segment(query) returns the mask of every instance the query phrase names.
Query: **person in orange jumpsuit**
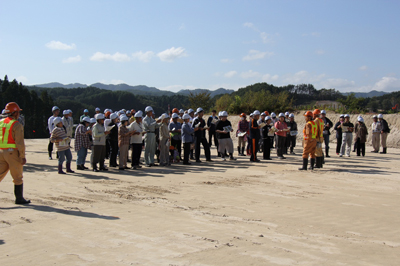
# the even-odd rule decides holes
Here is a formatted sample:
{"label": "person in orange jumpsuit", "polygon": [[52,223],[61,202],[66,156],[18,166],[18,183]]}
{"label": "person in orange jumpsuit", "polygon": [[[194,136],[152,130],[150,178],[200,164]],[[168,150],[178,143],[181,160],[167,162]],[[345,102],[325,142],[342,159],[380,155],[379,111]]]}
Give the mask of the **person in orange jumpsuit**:
{"label": "person in orange jumpsuit", "polygon": [[18,122],[18,119],[22,110],[16,102],[9,102],[5,108],[5,114],[8,116],[4,119],[0,120],[0,183],[9,171],[10,171],[14,184],[15,204],[29,204],[31,200],[25,200],[23,196],[23,167],[26,163],[25,153],[24,132],[23,125]]}
{"label": "person in orange jumpsuit", "polygon": [[322,145],[324,141],[323,134],[324,127],[324,123],[322,119],[320,117],[321,112],[319,109],[315,109],[313,112],[313,114],[314,120],[317,126],[317,135],[316,139],[317,143],[316,150],[316,163],[315,168],[322,168],[323,166],[323,158],[324,154],[322,149]]}
{"label": "person in orange jumpsuit", "polygon": [[298,169],[301,170],[307,170],[308,161],[308,157],[311,157],[311,161],[310,168],[312,170],[314,169],[315,157],[315,152],[317,141],[316,142],[317,132],[317,126],[315,122],[313,120],[313,114],[311,111],[307,111],[304,115],[305,117],[306,123],[303,130],[303,156],[302,154],[303,162],[303,167]]}

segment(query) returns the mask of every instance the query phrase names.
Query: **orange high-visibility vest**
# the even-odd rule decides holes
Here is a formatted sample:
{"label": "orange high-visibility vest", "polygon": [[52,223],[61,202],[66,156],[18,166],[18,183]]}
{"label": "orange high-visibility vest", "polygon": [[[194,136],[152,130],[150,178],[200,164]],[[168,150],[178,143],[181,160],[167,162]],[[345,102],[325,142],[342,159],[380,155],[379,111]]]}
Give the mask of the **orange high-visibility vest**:
{"label": "orange high-visibility vest", "polygon": [[320,132],[320,136],[317,137],[322,138],[323,138],[324,123],[322,119],[318,117],[317,116],[316,120],[319,121],[319,125],[316,126],[319,126]]}
{"label": "orange high-visibility vest", "polygon": [[0,149],[7,149],[12,148],[16,149],[16,144],[14,138],[13,140],[12,131],[14,125],[17,121],[8,117],[8,118],[1,120],[0,121]]}
{"label": "orange high-visibility vest", "polygon": [[[316,123],[314,122],[316,121],[308,121],[307,123],[311,125],[312,139],[316,139],[317,135],[318,127]],[[307,133],[306,135],[306,131],[304,128],[303,132],[303,136],[304,140],[309,140]]]}

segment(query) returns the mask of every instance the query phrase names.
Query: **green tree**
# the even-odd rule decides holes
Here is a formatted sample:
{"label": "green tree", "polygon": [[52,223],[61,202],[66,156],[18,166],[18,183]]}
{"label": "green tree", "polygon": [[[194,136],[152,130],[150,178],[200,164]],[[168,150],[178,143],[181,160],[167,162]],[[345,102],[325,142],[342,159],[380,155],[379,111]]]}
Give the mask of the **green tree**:
{"label": "green tree", "polygon": [[196,108],[200,107],[204,109],[206,112],[209,111],[212,106],[211,97],[209,92],[205,92],[195,93],[190,92],[189,96],[189,100],[190,106],[187,106],[187,108],[191,107],[192,108]]}

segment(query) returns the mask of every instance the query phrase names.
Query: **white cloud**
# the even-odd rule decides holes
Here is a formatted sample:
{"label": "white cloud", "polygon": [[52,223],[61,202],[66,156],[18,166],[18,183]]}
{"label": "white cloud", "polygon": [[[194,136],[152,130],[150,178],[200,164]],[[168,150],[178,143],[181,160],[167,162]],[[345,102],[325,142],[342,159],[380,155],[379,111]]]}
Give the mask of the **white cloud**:
{"label": "white cloud", "polygon": [[325,88],[328,89],[333,88],[342,90],[346,89],[350,89],[355,87],[355,82],[350,80],[339,78],[330,78],[322,81],[318,84],[321,88]]}
{"label": "white cloud", "polygon": [[248,54],[249,55],[247,55],[243,57],[243,61],[245,61],[256,60],[261,59],[267,56],[268,57],[272,56],[275,53],[271,52],[261,52],[257,50],[250,50]]}
{"label": "white cloud", "polygon": [[279,79],[279,76],[277,75],[264,74],[262,77],[262,80],[269,83],[276,81]]}
{"label": "white cloud", "polygon": [[400,80],[394,77],[383,77],[377,82],[376,82],[372,89],[374,90],[381,91],[396,91],[400,90]]}
{"label": "white cloud", "polygon": [[225,72],[224,77],[230,78],[234,77],[237,73],[237,71],[230,71],[226,73]]}
{"label": "white cloud", "polygon": [[112,55],[99,52],[97,52],[89,59],[92,61],[97,61],[101,62],[107,60],[109,60],[119,62],[124,62],[129,61],[132,59],[126,54],[124,54],[117,52],[116,53]]}
{"label": "white cloud", "polygon": [[76,45],[73,43],[69,45],[67,44],[65,44],[59,41],[52,41],[44,45],[47,47],[47,48],[57,50],[71,50],[76,49]]}
{"label": "white cloud", "polygon": [[369,68],[365,65],[364,65],[360,67],[359,70],[364,71],[368,69]]}
{"label": "white cloud", "polygon": [[17,81],[23,83],[24,85],[27,81],[28,83],[28,79],[24,76],[18,76],[16,79]]}
{"label": "white cloud", "polygon": [[224,59],[221,59],[220,62],[225,63],[229,63],[233,62],[233,59],[229,59],[228,58]]}
{"label": "white cloud", "polygon": [[248,70],[250,71],[242,72],[240,75],[241,77],[245,79],[250,78],[261,77],[262,75],[258,72],[252,70]]}
{"label": "white cloud", "polygon": [[79,54],[78,56],[72,57],[70,57],[61,61],[64,63],[73,63],[80,62],[81,60],[81,58]]}
{"label": "white cloud", "polygon": [[271,35],[270,35],[265,32],[261,32],[260,34],[261,40],[262,38],[263,43],[268,43],[272,42],[272,38]]}
{"label": "white cloud", "polygon": [[179,47],[175,48],[176,47],[172,47],[170,48],[158,53],[157,55],[160,59],[162,61],[171,62],[178,58],[184,57],[187,56],[187,55],[184,48],[183,47]]}
{"label": "white cloud", "polygon": [[321,49],[317,50],[314,52],[319,55],[321,55],[325,54],[325,51]]}
{"label": "white cloud", "polygon": [[321,81],[322,79],[326,77],[326,75],[325,74],[313,75],[304,70],[303,70],[293,74],[288,74],[283,77],[282,82],[285,84],[300,84],[304,83],[309,84],[307,83],[314,84]]}
{"label": "white cloud", "polygon": [[150,51],[145,52],[139,51],[140,52],[136,52],[132,54],[133,58],[134,58],[140,61],[144,62],[148,62],[150,61],[153,56],[154,58],[154,52]]}

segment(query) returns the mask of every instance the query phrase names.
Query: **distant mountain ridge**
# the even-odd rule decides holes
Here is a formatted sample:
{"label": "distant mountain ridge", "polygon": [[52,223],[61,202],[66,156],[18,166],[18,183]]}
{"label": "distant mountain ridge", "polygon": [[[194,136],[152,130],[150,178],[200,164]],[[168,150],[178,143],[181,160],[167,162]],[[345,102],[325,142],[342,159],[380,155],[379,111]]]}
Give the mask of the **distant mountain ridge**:
{"label": "distant mountain ridge", "polygon": [[211,97],[222,94],[230,94],[234,92],[234,90],[232,90],[221,88],[212,91],[207,89],[183,90],[181,90],[175,93],[175,92],[161,90],[154,87],[149,87],[145,85],[140,85],[132,86],[124,83],[118,84],[110,84],[96,83],[89,85],[78,83],[73,83],[65,85],[57,82],[52,82],[50,83],[33,85],[29,87],[52,88],[64,88],[68,89],[77,88],[81,88],[94,87],[114,91],[127,91],[139,95],[167,96],[180,95],[188,95],[191,93],[195,93],[210,92]]}
{"label": "distant mountain ridge", "polygon": [[361,97],[365,98],[369,98],[382,96],[386,94],[388,94],[391,92],[386,92],[373,90],[369,92],[343,92],[342,94],[345,96],[347,96],[353,93],[354,93],[355,97],[357,98],[361,98]]}

